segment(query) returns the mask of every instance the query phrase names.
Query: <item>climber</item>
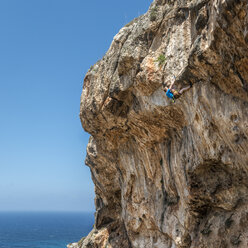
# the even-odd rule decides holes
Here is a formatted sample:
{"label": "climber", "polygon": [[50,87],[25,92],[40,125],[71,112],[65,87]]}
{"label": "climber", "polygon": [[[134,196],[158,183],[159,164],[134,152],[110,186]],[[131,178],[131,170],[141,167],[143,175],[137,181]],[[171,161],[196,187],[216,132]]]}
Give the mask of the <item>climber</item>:
{"label": "climber", "polygon": [[[171,85],[169,88],[166,85],[163,89],[166,93],[167,97],[171,98],[173,101],[174,103],[176,98],[177,99],[181,96],[183,92],[188,90],[188,89],[192,87],[192,83],[190,81],[190,86],[185,87],[178,91],[174,89],[172,89],[173,86],[176,81],[176,79]],[[175,79],[175,76],[174,77]]]}

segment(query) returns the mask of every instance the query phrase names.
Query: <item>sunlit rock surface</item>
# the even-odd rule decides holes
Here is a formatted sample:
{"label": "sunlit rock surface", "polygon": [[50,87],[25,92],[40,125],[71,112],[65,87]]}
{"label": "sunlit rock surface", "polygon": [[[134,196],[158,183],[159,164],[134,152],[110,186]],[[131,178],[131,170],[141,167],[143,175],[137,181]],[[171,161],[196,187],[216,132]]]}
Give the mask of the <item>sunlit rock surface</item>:
{"label": "sunlit rock surface", "polygon": [[[119,247],[150,248],[209,248],[248,247],[248,64],[248,0],[204,0],[192,1],[188,0],[174,1],[156,0],[152,4],[147,13],[123,27],[115,37],[106,55],[89,70],[85,77],[81,101],[80,117],[84,129],[92,135],[88,145],[86,163],[91,169],[96,194],[95,203],[96,209],[94,230],[79,245],[83,248],[115,248]],[[169,84],[174,81],[173,74],[176,78],[175,89],[180,89],[192,83],[193,87],[186,92],[174,103],[167,97],[162,89],[162,82]]]}

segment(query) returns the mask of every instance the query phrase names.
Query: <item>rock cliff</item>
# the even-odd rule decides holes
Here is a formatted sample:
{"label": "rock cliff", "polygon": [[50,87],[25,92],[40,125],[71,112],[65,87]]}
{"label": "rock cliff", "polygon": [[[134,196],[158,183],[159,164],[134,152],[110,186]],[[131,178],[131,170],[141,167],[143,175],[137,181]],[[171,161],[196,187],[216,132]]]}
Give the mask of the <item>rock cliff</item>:
{"label": "rock cliff", "polygon": [[[129,248],[173,248],[248,247],[248,81],[248,0],[154,0],[147,13],[135,19],[120,30],[114,39],[106,55],[89,70],[85,77],[81,101],[80,115],[83,127],[91,136],[87,149],[86,164],[90,167],[95,188],[95,224],[92,232],[77,245],[83,248]],[[164,93],[162,83],[169,85],[175,80],[174,88],[179,90],[191,84],[192,87],[173,103]]]}

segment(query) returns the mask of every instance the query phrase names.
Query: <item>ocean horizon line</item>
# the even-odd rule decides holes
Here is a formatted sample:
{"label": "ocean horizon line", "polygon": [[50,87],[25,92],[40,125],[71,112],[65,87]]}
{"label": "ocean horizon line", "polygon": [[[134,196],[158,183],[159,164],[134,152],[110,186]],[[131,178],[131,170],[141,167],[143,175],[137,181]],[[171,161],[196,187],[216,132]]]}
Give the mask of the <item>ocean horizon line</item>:
{"label": "ocean horizon line", "polygon": [[71,210],[0,210],[0,213],[77,213],[94,214],[95,212],[95,210],[89,211]]}

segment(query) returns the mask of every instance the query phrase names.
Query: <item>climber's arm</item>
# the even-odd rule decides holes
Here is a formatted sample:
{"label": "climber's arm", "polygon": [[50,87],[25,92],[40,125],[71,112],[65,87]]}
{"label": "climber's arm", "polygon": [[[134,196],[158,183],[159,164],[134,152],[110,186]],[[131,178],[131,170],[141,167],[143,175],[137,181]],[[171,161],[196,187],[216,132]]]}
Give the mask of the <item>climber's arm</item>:
{"label": "climber's arm", "polygon": [[170,86],[169,89],[171,90],[174,84],[175,84],[175,80]]}
{"label": "climber's arm", "polygon": [[176,81],[176,79],[175,75],[173,75],[174,79],[174,81],[169,88],[169,89],[173,89],[172,88]]}

